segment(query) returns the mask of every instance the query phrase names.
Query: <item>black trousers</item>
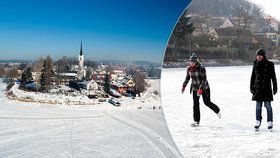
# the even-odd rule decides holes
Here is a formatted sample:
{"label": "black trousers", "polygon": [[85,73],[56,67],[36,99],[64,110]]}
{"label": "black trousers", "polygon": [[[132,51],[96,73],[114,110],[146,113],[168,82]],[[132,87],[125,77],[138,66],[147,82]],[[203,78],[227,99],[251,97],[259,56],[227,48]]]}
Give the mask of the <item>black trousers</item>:
{"label": "black trousers", "polygon": [[[220,110],[218,106],[211,102],[210,97],[210,88],[209,88],[205,90],[204,90],[202,94],[203,101],[206,106],[207,106],[216,113],[219,113]],[[199,98],[201,97],[197,96],[197,91],[193,91],[193,115],[194,121],[198,122],[199,124],[200,120],[200,115]]]}

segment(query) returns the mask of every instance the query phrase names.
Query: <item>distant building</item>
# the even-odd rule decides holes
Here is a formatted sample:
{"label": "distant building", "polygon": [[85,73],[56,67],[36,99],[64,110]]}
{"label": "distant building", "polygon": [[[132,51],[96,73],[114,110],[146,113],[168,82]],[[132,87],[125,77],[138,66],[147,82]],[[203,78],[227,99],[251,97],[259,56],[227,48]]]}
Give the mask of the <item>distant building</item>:
{"label": "distant building", "polygon": [[88,90],[88,94],[97,94],[98,88],[99,86],[98,85],[94,80],[90,79],[88,80],[84,80],[83,82],[79,82],[80,87],[86,90]]}
{"label": "distant building", "polygon": [[271,26],[271,31],[279,32],[278,31],[279,23],[277,20],[270,16],[268,16],[264,18],[268,21],[270,28]]}
{"label": "distant building", "polygon": [[54,82],[57,82],[58,85],[62,85],[69,84],[70,81],[77,81],[77,73],[73,72],[69,72],[67,73],[56,73],[56,78],[58,79]]}
{"label": "distant building", "polygon": [[82,43],[81,41],[80,52],[78,60],[79,58],[79,71],[77,72],[77,76],[78,80],[83,80],[85,78],[86,74],[85,68],[84,65],[84,56],[82,47]]}
{"label": "distant building", "polygon": [[122,94],[125,94],[128,90],[132,90],[135,86],[135,84],[133,80],[130,78],[126,77],[120,80],[114,81],[111,83],[111,87],[117,91],[118,92]]}
{"label": "distant building", "polygon": [[231,21],[231,20],[227,18],[220,27],[221,28],[235,27],[234,26],[234,25]]}

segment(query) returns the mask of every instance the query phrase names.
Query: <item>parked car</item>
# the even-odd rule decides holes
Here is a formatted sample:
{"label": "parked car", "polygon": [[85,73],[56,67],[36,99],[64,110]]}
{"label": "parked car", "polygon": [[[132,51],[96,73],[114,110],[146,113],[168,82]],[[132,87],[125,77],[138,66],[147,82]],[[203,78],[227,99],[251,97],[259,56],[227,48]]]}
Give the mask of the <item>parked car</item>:
{"label": "parked car", "polygon": [[98,97],[98,95],[88,95],[88,98],[91,99],[97,99]]}
{"label": "parked car", "polygon": [[114,89],[110,89],[109,94],[114,97],[119,98],[121,97],[121,94]]}
{"label": "parked car", "polygon": [[99,97],[98,102],[106,102],[106,98],[100,98]]}
{"label": "parked car", "polygon": [[121,105],[119,101],[113,98],[111,98],[107,101],[110,103],[114,105],[115,106],[120,106]]}
{"label": "parked car", "polygon": [[127,97],[131,97],[129,98],[135,99],[135,96],[131,93],[125,93],[126,98]]}

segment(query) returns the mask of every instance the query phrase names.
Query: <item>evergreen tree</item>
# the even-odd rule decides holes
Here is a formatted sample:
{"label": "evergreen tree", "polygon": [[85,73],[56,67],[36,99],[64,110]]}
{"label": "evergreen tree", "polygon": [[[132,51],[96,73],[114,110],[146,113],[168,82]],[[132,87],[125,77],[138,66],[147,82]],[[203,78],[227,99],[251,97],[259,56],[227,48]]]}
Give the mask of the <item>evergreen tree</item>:
{"label": "evergreen tree", "polygon": [[22,73],[21,78],[21,85],[24,85],[24,87],[27,83],[27,77],[25,73]]}
{"label": "evergreen tree", "polygon": [[28,67],[25,75],[26,75],[27,81],[27,82],[33,80],[32,75],[32,68]]}
{"label": "evergreen tree", "polygon": [[109,74],[106,74],[103,82],[103,90],[107,93],[109,93],[111,84],[110,85],[110,81]]}
{"label": "evergreen tree", "polygon": [[182,42],[184,42],[187,38],[195,29],[194,25],[190,21],[191,17],[187,16],[185,11],[185,14],[179,19],[178,23],[177,23],[172,35],[173,35],[174,41],[176,44],[177,45],[182,44]]}
{"label": "evergreen tree", "polygon": [[41,71],[40,82],[41,87],[41,91],[44,92],[46,89],[46,62],[44,59],[43,67]]}
{"label": "evergreen tree", "polygon": [[45,81],[46,89],[48,89],[51,84],[51,78],[54,74],[54,72],[52,68],[52,59],[49,55],[46,57],[45,64],[45,68],[44,66],[45,70],[45,75],[46,73],[45,77]]}

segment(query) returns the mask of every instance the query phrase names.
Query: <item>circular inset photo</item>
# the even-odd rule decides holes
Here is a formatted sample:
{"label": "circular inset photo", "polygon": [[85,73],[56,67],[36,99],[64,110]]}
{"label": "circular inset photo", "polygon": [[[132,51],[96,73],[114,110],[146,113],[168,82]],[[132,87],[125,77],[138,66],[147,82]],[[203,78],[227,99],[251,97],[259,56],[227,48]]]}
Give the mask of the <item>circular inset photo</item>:
{"label": "circular inset photo", "polygon": [[[278,157],[280,153],[280,129],[279,125],[280,119],[277,115],[280,111],[279,103],[280,99],[277,93],[277,77],[280,70],[280,45],[279,14],[274,14],[274,7],[280,6],[277,1],[252,1],[240,0],[236,1],[222,0],[193,0],[179,19],[169,39],[164,57],[161,78],[161,99],[164,113],[168,127],[176,145],[184,157]],[[270,4],[271,8],[267,8]]]}

